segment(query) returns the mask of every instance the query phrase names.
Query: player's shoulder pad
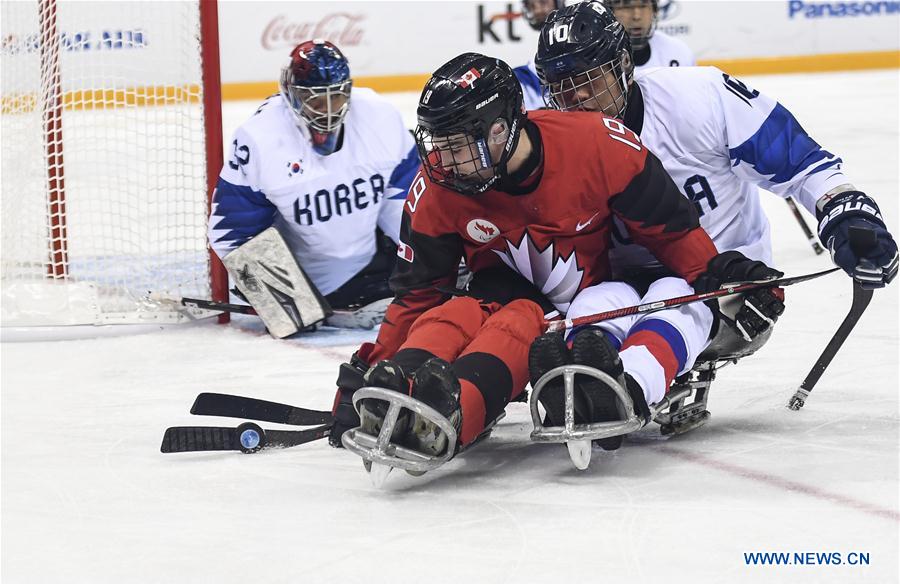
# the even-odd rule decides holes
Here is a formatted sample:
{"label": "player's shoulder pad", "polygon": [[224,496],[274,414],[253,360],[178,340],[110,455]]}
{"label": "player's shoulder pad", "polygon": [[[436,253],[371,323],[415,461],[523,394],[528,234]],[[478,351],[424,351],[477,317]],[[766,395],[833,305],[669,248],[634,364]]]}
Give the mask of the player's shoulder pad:
{"label": "player's shoulder pad", "polygon": [[257,151],[263,151],[268,150],[268,145],[286,133],[294,131],[295,121],[281,95],[275,94],[262,103],[250,117],[236,129],[232,139],[240,144],[250,147]]}
{"label": "player's shoulder pad", "polygon": [[226,145],[223,153],[225,162],[222,170],[221,177],[232,184],[250,186],[257,190],[261,187],[258,185],[260,162],[266,158],[266,152],[267,136],[271,136],[264,126],[248,121],[237,128],[232,135],[231,140]]}
{"label": "player's shoulder pad", "polygon": [[292,119],[282,95],[276,93],[270,96],[266,100],[262,101],[254,112],[239,127],[252,134],[257,135],[264,132],[270,131],[273,126],[283,126],[286,115],[291,121]]}
{"label": "player's shoulder pad", "polygon": [[393,103],[370,88],[364,87],[353,87],[351,91],[351,109],[365,110],[366,114],[377,115],[388,115],[397,117],[401,117],[398,109]]}
{"label": "player's shoulder pad", "polygon": [[668,105],[686,113],[691,112],[698,114],[704,112],[708,114],[723,81],[723,73],[715,67],[655,67],[643,71],[635,77],[635,81],[641,87],[645,101],[651,101]]}
{"label": "player's shoulder pad", "polygon": [[654,32],[654,36],[659,36],[659,39],[673,49],[677,50],[683,54],[693,55],[693,53],[689,47],[685,42],[678,38],[658,30]]}
{"label": "player's shoulder pad", "polygon": [[354,87],[351,94],[350,111],[348,118],[349,123],[356,124],[365,128],[364,133],[374,139],[380,141],[391,149],[407,143],[409,132],[404,123],[401,112],[393,103],[370,88],[362,87]]}
{"label": "player's shoulder pad", "polygon": [[604,126],[603,122],[604,116],[597,112],[573,111],[563,112],[551,109],[528,111],[527,116],[530,121],[538,125],[543,136],[547,132],[554,136],[557,132],[572,132],[574,136],[593,136],[596,131]]}
{"label": "player's shoulder pad", "polygon": [[[607,155],[610,151],[617,152],[611,158],[624,165],[624,159],[633,160],[640,166],[646,151],[639,143],[639,138],[619,120],[596,112],[583,112],[579,111],[563,112],[552,110],[528,111],[529,120],[537,124],[540,130],[545,149],[559,149],[564,152],[568,152],[572,149],[578,149],[578,157],[598,161],[596,168],[608,166]],[[625,152],[618,152],[621,147],[628,147]]]}

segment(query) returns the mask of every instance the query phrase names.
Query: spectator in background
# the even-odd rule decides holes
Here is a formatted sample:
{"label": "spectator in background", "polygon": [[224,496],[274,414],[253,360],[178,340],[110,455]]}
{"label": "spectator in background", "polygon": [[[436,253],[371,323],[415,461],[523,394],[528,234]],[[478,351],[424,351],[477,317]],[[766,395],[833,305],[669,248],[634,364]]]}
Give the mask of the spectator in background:
{"label": "spectator in background", "polygon": [[[540,82],[538,78],[532,53],[532,56],[526,65],[515,67],[513,71],[523,90],[524,105],[527,111],[545,107]],[[550,13],[564,6],[564,0],[522,0],[523,15],[532,29],[539,31],[543,25]]]}
{"label": "spectator in background", "polygon": [[610,9],[629,34],[634,60],[635,74],[640,73],[643,69],[656,67],[695,66],[696,61],[692,52],[685,43],[660,31],[656,31],[659,12],[659,0],[604,0],[604,5]]}

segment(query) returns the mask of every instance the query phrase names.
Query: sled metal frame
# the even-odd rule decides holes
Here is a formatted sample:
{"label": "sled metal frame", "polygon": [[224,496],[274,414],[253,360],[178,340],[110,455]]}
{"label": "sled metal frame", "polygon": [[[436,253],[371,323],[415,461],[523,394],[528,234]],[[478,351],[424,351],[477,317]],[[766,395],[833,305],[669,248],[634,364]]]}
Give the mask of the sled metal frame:
{"label": "sled metal frame", "polygon": [[[582,424],[575,424],[574,391],[574,378],[576,374],[585,375],[598,379],[612,388],[626,412],[634,412],[633,402],[627,391],[612,377],[598,369],[582,365],[570,364],[551,369],[539,379],[532,390],[529,403],[534,430],[531,434],[532,441],[559,443],[573,441],[595,440],[630,433],[642,427],[644,422],[636,414],[629,416],[624,420]],[[564,379],[565,417],[564,426],[545,426],[538,410],[539,398],[548,383],[560,376]]]}
{"label": "sled metal frame", "polygon": [[[344,447],[367,461],[418,473],[424,473],[440,466],[450,460],[455,454],[458,435],[452,423],[437,411],[424,403],[409,396],[389,389],[377,387],[362,387],[354,393],[353,400],[354,407],[359,413],[360,401],[368,399],[380,400],[388,403],[388,410],[377,436],[367,433],[360,427],[346,431],[341,438]],[[430,421],[440,428],[447,436],[448,448],[444,455],[434,456],[422,453],[390,441],[402,409],[405,409]]]}

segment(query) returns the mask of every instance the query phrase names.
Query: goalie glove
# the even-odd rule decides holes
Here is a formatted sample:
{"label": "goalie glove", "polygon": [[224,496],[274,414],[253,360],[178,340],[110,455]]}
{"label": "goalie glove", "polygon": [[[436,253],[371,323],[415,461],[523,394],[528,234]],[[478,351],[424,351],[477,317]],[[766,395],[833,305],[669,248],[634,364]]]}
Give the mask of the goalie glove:
{"label": "goalie glove", "polygon": [[[830,251],[833,262],[840,267],[865,288],[871,289],[883,287],[896,277],[898,270],[898,247],[884,224],[881,213],[875,201],[863,193],[855,190],[841,192],[833,196],[827,195],[817,203],[819,226],[819,238]],[[850,227],[861,228],[874,232],[875,244],[859,254],[850,246],[849,235]]]}

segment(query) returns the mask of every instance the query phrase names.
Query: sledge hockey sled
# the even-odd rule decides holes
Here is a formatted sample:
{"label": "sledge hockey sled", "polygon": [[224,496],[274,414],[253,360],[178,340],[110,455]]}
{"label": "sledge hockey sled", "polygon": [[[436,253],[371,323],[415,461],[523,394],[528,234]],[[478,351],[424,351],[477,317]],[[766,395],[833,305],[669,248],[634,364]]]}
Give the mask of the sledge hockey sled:
{"label": "sledge hockey sled", "polygon": [[[566,443],[570,457],[577,468],[584,470],[590,465],[591,442],[634,432],[644,426],[642,418],[634,412],[633,403],[627,391],[614,379],[598,369],[583,365],[569,364],[552,369],[539,379],[532,390],[529,401],[534,430],[530,438],[537,442]],[[709,389],[718,369],[729,363],[733,363],[756,352],[771,337],[772,327],[747,343],[732,327],[720,326],[716,336],[707,349],[702,352],[691,370],[676,378],[663,399],[649,406],[651,420],[660,425],[660,432],[665,435],[686,433],[703,425],[711,417],[707,407]],[[631,413],[622,419],[608,422],[580,424],[575,423],[574,395],[576,374],[591,376],[600,380],[613,389],[621,405],[620,412]],[[563,377],[565,404],[564,426],[545,426],[538,408],[540,395],[548,383],[558,377]]]}
{"label": "sledge hockey sled", "polygon": [[[386,402],[388,406],[387,411],[377,435],[370,434],[360,427],[346,431],[341,438],[344,447],[362,458],[364,466],[376,488],[381,486],[385,479],[393,468],[403,469],[412,475],[418,476],[439,467],[454,457],[458,452],[458,432],[452,423],[435,409],[412,397],[386,388],[367,386],[356,391],[353,396],[354,407],[360,412],[360,400],[373,399]],[[393,441],[392,436],[403,409],[424,418],[447,437],[447,452],[438,456],[418,451]],[[494,426],[506,413],[501,413],[466,449],[489,436]]]}

